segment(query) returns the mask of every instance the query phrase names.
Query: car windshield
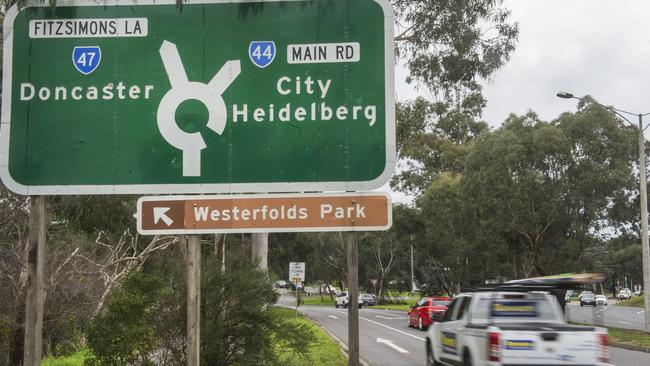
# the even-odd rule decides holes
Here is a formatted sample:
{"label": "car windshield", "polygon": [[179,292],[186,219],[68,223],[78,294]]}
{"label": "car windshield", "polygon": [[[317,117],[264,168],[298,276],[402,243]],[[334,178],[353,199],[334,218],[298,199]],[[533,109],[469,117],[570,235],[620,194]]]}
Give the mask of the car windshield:
{"label": "car windshield", "polygon": [[431,304],[431,306],[448,306],[450,302],[451,301],[434,300],[433,300]]}
{"label": "car windshield", "polygon": [[370,299],[373,297],[369,294],[362,294],[361,297],[365,299]]}
{"label": "car windshield", "polygon": [[594,298],[594,294],[592,293],[584,293],[583,296],[583,298]]}

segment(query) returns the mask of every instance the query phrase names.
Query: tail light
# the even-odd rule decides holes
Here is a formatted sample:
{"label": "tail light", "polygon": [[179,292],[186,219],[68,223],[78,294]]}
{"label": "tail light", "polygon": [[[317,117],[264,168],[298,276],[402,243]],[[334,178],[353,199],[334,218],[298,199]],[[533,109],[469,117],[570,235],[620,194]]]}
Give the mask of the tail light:
{"label": "tail light", "polygon": [[490,332],[488,335],[488,360],[491,361],[496,361],[496,362],[500,361],[500,334],[495,332]]}
{"label": "tail light", "polygon": [[610,362],[609,361],[608,338],[608,334],[599,334],[599,339],[600,351],[599,362],[606,363]]}

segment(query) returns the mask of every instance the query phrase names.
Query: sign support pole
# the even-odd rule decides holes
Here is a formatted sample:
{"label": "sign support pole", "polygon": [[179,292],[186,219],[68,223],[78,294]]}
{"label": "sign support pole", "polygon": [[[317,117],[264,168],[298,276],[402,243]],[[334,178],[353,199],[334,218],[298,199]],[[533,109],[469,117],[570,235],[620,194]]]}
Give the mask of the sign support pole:
{"label": "sign support pole", "polygon": [[347,232],[347,256],[348,278],[348,346],[349,366],[359,366],[359,317],[358,294],[358,259],[357,236],[356,232]]}
{"label": "sign support pole", "polygon": [[46,196],[31,196],[30,211],[30,227],[27,252],[28,253],[27,262],[27,289],[25,311],[23,364],[26,366],[37,366],[41,364],[43,318],[45,293],[44,284],[44,270],[46,231]]}
{"label": "sign support pole", "polygon": [[187,366],[196,366],[200,365],[200,312],[201,272],[201,258],[200,235],[189,235],[186,240],[187,254],[186,264],[187,274],[187,353],[186,358],[187,362]]}

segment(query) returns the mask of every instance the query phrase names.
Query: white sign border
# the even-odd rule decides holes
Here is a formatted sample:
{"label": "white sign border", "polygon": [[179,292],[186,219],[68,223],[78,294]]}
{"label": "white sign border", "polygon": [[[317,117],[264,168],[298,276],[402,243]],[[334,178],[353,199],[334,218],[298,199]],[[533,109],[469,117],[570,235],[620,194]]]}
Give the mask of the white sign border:
{"label": "white sign border", "polygon": [[[171,235],[241,233],[278,232],[337,232],[388,231],[392,226],[392,202],[391,195],[387,192],[350,192],[346,193],[305,193],[283,194],[250,194],[216,195],[188,195],[158,196],[148,196],[140,197],[137,202],[137,210],[135,215],[137,227],[137,232],[142,235]],[[278,228],[256,228],[220,229],[167,229],[145,230],[142,227],[142,206],[143,202],[155,201],[175,201],[221,199],[255,199],[278,198],[303,198],[334,197],[367,197],[370,196],[383,196],[387,198],[388,214],[387,226],[362,226],[356,227],[352,226],[322,227],[304,227],[294,228],[290,227]]]}
{"label": "white sign border", "polygon": [[[9,149],[12,85],[13,23],[19,12],[17,3],[7,11],[3,26],[4,54],[3,52],[2,109],[0,124],[0,178],[6,187],[16,193],[24,195],[71,195],[94,194],[143,194],[202,193],[206,192],[217,193],[242,193],[324,191],[360,191],[377,189],[387,183],[393,175],[396,165],[394,70],[393,10],[388,0],[372,0],[380,5],[384,12],[385,84],[385,134],[386,162],[384,170],[376,179],[366,181],[314,182],[218,183],[156,184],[100,185],[46,185],[26,186],[15,181],[9,171]],[[56,7],[77,6],[102,6],[165,5],[176,4],[176,0],[113,0],[99,1],[59,0]],[[295,1],[302,0],[186,0],[184,4],[200,4]],[[49,4],[36,0],[25,0],[21,10],[28,7],[49,7]]]}

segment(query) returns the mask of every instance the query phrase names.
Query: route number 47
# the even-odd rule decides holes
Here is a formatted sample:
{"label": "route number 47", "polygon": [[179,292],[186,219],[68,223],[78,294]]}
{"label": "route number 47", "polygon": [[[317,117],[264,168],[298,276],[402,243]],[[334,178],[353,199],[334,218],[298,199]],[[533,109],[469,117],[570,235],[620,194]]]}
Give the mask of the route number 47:
{"label": "route number 47", "polygon": [[101,52],[100,48],[95,46],[96,47],[75,47],[73,51],[72,60],[75,67],[78,71],[85,75],[89,74],[96,70],[101,60]]}
{"label": "route number 47", "polygon": [[249,56],[252,62],[258,67],[263,68],[271,64],[274,59],[276,52],[276,48],[274,42],[270,41],[252,41],[249,46]]}

